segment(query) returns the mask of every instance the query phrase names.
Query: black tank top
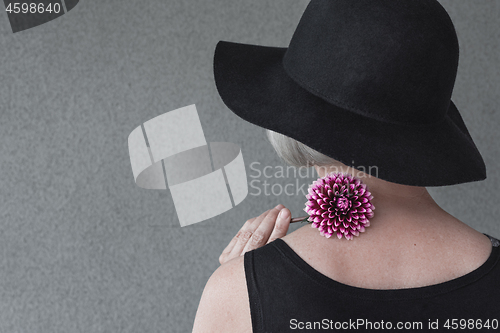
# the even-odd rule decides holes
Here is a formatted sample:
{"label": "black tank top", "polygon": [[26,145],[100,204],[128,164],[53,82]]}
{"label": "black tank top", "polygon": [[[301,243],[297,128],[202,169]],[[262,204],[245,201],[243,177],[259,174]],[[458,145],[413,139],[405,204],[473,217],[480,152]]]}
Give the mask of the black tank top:
{"label": "black tank top", "polygon": [[259,333],[292,332],[365,331],[383,331],[387,330],[420,332],[471,331],[500,332],[500,241],[489,236],[493,246],[491,254],[485,263],[475,270],[463,276],[440,284],[410,289],[381,290],[367,289],[349,286],[331,279],[314,269],[301,258],[282,240],[278,239],[258,249],[247,252],[244,256],[244,265],[250,304],[253,332]]}

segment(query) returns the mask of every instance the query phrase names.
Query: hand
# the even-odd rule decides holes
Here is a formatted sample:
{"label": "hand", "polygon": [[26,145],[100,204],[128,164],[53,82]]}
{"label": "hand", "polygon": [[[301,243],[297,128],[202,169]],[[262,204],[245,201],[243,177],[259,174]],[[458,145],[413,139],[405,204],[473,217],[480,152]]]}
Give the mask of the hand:
{"label": "hand", "polygon": [[219,258],[219,262],[222,264],[236,257],[241,256],[246,252],[260,247],[279,238],[284,237],[287,233],[290,224],[291,214],[289,210],[280,204],[274,208],[267,211],[257,217],[250,219],[246,222],[224,250]]}

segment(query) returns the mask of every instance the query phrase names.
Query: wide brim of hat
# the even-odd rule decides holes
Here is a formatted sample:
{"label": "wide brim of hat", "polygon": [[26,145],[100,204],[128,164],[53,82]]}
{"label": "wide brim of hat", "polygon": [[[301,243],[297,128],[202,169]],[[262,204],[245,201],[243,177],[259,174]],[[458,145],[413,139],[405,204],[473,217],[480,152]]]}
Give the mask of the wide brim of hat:
{"label": "wide brim of hat", "polygon": [[302,87],[287,75],[282,63],[287,48],[262,46],[220,41],[217,45],[214,57],[214,75],[217,89],[225,105],[242,119],[259,126],[288,136],[348,166],[353,166],[359,170],[368,172],[370,167],[371,174],[389,182],[417,186],[441,186],[482,180],[486,178],[486,170],[484,162],[469,133],[454,103],[450,101],[450,105],[446,118],[437,123],[431,124],[404,125],[384,122],[363,116],[331,104],[316,96]]}

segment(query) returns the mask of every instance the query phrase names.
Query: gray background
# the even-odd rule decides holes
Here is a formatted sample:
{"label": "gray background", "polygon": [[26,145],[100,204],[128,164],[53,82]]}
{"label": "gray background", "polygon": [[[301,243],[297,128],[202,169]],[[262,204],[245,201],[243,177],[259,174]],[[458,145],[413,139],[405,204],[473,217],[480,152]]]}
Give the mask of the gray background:
{"label": "gray background", "polygon": [[[301,214],[305,198],[298,196],[249,196],[241,205],[219,216],[192,226],[180,228],[169,191],[142,190],[134,184],[128,155],[127,136],[136,126],[162,113],[196,102],[207,140],[240,143],[247,168],[253,161],[272,166],[282,165],[263,135],[265,131],[239,119],[226,108],[218,96],[213,81],[212,60],[215,43],[220,39],[265,45],[286,46],[306,5],[306,0],[262,0],[244,1],[212,0],[154,1],[111,0],[98,2],[83,1],[66,15],[36,28],[13,34],[5,12],[0,20],[1,78],[0,173],[0,332],[186,332],[191,330],[200,296],[208,278],[218,266],[218,256],[245,220],[279,203],[289,206],[295,216]],[[442,0],[456,26],[461,50],[459,71],[453,96],[488,167],[487,181],[431,190],[434,197],[445,209],[479,231],[500,237],[499,208],[499,113],[500,3],[496,0]],[[268,182],[286,184],[294,179],[273,179]]]}

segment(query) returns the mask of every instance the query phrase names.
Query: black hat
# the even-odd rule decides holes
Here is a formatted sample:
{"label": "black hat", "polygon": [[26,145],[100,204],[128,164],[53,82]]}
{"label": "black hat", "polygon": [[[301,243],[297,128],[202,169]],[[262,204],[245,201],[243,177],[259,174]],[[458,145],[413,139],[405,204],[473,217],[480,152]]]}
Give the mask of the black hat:
{"label": "black hat", "polygon": [[457,36],[452,22],[444,8],[435,0],[312,0],[306,9],[287,48],[252,45],[222,41],[217,44],[214,59],[214,73],[217,89],[223,101],[235,114],[252,123],[293,138],[322,153],[347,165],[377,166],[379,178],[396,183],[419,186],[442,186],[486,179],[485,164],[451,98],[457,71],[459,48]]}

